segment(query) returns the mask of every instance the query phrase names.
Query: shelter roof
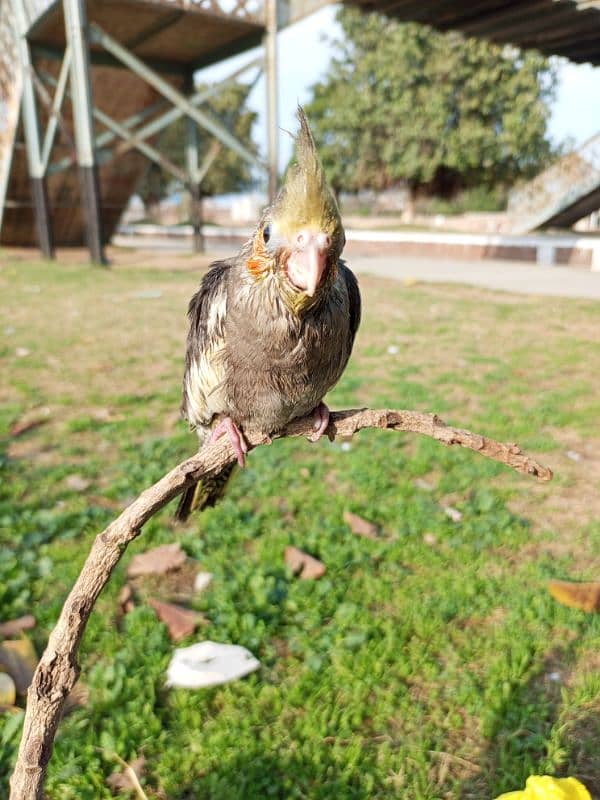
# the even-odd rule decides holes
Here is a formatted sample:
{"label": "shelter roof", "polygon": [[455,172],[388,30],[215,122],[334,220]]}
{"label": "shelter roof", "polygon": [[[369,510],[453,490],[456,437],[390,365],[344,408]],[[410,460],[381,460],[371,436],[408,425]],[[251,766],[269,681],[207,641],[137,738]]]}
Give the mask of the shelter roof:
{"label": "shelter roof", "polygon": [[557,55],[566,57],[575,62],[588,62],[600,66],[600,0],[352,0],[353,4],[367,11],[377,11],[399,20],[425,23],[443,31],[456,29],[469,36],[480,36],[502,44],[510,44],[526,48],[535,48],[547,55]]}
{"label": "shelter roof", "polygon": [[[168,72],[190,71],[210,64],[259,44],[263,35],[262,4],[251,0],[199,0],[195,2],[179,0],[87,0],[88,19],[96,23],[141,59]],[[30,29],[28,37],[37,55],[61,54],[65,46],[65,28],[62,2],[56,0],[39,16]],[[96,45],[92,45],[91,60],[95,64],[113,65],[113,60]]]}

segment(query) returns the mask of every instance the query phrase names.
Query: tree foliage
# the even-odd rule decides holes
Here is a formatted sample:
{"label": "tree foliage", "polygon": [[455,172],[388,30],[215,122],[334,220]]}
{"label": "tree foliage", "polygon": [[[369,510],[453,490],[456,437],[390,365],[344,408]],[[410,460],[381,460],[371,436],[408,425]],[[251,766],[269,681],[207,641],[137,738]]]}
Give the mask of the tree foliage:
{"label": "tree foliage", "polygon": [[450,195],[458,189],[476,185],[510,184],[520,177],[529,177],[541,169],[553,155],[546,131],[555,84],[555,73],[549,61],[538,54],[490,44],[483,40],[467,39],[456,33],[439,33],[424,25],[396,23],[382,16],[344,7],[337,15],[344,35],[333,40],[337,52],[323,81],[313,86],[313,99],[306,108],[328,177],[336,190],[384,189],[406,181],[411,188],[425,187],[435,194]]}
{"label": "tree foliage", "polygon": [[[252,128],[257,117],[256,113],[247,108],[246,103],[251,86],[243,83],[235,83],[225,88],[202,106],[202,110],[220,122],[251,152],[256,152],[256,146],[251,138]],[[201,185],[202,195],[207,196],[242,190],[253,184],[252,167],[235,152],[224,146],[219,146],[217,154]],[[187,118],[181,117],[163,132],[158,147],[165,156],[182,169],[186,168]],[[156,164],[151,164],[137,191],[145,202],[155,202],[165,196],[173,185],[173,177]],[[214,137],[202,128],[198,128],[198,156],[200,165],[215,143]],[[206,87],[196,86],[197,92]]]}

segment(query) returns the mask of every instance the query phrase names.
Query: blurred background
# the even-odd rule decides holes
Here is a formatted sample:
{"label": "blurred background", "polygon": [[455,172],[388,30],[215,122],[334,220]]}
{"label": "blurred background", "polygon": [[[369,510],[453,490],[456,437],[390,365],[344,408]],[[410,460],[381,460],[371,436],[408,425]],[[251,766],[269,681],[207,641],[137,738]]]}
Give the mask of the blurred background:
{"label": "blurred background", "polygon": [[[43,252],[49,255],[54,244],[73,246],[96,240],[92,259],[103,261],[102,249],[115,235],[122,246],[130,237],[167,234],[139,224],[179,227],[170,234],[180,247],[204,248],[206,239],[242,241],[272,195],[291,158],[296,104],[305,105],[329,179],[338,197],[353,241],[352,230],[378,232],[412,233],[411,241],[434,255],[437,240],[415,234],[420,231],[518,236],[544,230],[592,234],[598,231],[600,105],[598,3],[565,0],[520,4],[490,0],[473,9],[462,3],[358,2],[341,5],[312,0],[167,3],[148,6],[123,3],[80,5],[84,34],[70,42],[68,15],[59,2],[2,0],[2,21],[0,165],[1,242],[7,245],[34,245],[34,208]],[[491,240],[462,241],[468,255],[479,258],[484,244],[487,254],[526,259],[528,243],[539,261],[597,267],[596,246],[571,239],[556,251],[554,242],[506,240],[499,251]],[[80,99],[71,105],[67,77],[83,75],[71,94]],[[408,241],[400,236],[387,242],[399,254]],[[79,185],[76,166],[97,176]],[[81,50],[77,69],[64,54]],[[193,94],[195,106],[191,117],[183,106]]]}

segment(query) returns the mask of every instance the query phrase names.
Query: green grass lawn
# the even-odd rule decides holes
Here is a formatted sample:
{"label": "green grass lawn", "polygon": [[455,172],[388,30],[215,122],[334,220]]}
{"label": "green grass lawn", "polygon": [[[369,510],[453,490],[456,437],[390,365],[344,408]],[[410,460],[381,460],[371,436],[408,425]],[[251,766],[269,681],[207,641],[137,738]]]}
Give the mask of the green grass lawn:
{"label": "green grass lawn", "polygon": [[[105,780],[125,760],[145,756],[144,791],[155,800],[261,800],[265,798],[324,798],[491,799],[501,792],[521,787],[531,772],[578,776],[593,793],[600,792],[600,617],[557,605],[545,591],[548,578],[600,579],[600,303],[514,296],[457,286],[410,285],[363,278],[364,320],[350,367],[328,400],[333,408],[368,405],[436,411],[449,423],[521,445],[555,470],[555,481],[542,485],[474,454],[395,432],[363,432],[347,446],[284,440],[253,452],[222,503],[181,527],[173,526],[171,506],[155,517],[129,550],[97,604],[81,648],[82,679],[89,689],[88,705],[63,719],[46,783],[49,800],[94,800],[113,796]],[[6,252],[0,253],[1,327],[0,621],[32,611],[39,621],[32,637],[40,653],[95,535],[140,491],[194,451],[195,439],[177,419],[188,301],[201,276],[192,258],[122,256],[110,272],[76,264],[72,258],[49,265]],[[118,595],[125,582],[125,567],[134,553],[175,540],[215,576],[213,588],[193,602],[210,622],[184,644],[204,638],[245,645],[262,661],[262,670],[243,680],[207,691],[166,690],[163,681],[173,645],[152,610],[142,604],[118,623]],[[319,581],[299,581],[284,566],[283,551],[292,543],[324,561],[328,573]],[[0,796],[4,796],[19,737],[18,716],[0,714]],[[381,542],[353,536],[341,516],[348,509],[381,526]],[[48,422],[17,437],[8,434],[12,424],[43,412]],[[68,488],[73,474],[90,483],[85,492]],[[449,504],[463,513],[456,523],[443,511]]]}

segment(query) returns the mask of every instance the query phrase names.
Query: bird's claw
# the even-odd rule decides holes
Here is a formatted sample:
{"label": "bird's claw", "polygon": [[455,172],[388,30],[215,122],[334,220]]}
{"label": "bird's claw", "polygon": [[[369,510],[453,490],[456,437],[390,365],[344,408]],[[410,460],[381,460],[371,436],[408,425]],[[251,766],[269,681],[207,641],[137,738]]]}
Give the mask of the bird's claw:
{"label": "bird's claw", "polygon": [[314,432],[307,438],[312,442],[317,442],[325,432],[329,424],[330,412],[329,408],[325,403],[321,402],[313,411],[314,427]]}
{"label": "bird's claw", "polygon": [[248,445],[242,433],[233,420],[229,417],[225,417],[216,425],[211,434],[208,444],[214,443],[224,435],[227,434],[236,456],[238,464],[243,468],[245,465],[245,456],[248,451]]}

